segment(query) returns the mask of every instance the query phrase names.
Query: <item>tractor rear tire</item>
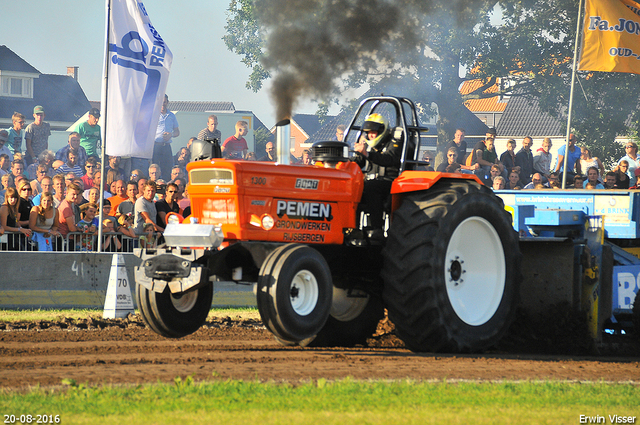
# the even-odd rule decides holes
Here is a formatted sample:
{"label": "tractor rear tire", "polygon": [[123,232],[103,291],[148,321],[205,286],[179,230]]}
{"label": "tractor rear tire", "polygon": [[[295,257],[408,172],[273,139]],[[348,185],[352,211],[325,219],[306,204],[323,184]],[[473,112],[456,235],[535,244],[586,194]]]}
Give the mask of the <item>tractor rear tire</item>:
{"label": "tractor rear tire", "polygon": [[160,335],[169,338],[181,338],[198,330],[205,322],[211,308],[213,295],[213,284],[209,283],[196,289],[179,294],[171,294],[168,285],[162,293],[151,291],[141,285],[137,285],[137,297],[139,309],[146,324]]}
{"label": "tractor rear tire", "polygon": [[384,310],[381,299],[377,296],[358,290],[346,290],[333,287],[333,301],[330,315],[326,323],[319,333],[305,344],[300,344],[309,347],[353,347],[357,345],[366,345],[366,340],[374,334],[380,321],[384,316]]}
{"label": "tractor rear tire", "polygon": [[282,342],[294,345],[316,335],[326,323],[331,308],[333,284],[329,267],[324,258],[318,251],[308,246],[296,244],[287,244],[276,249],[268,255],[261,267],[257,287],[257,303],[261,318],[266,327]]}
{"label": "tractor rear tire", "polygon": [[391,321],[395,324],[397,334],[411,351],[454,352],[473,352],[485,349],[496,343],[506,332],[513,319],[517,303],[521,278],[519,240],[511,224],[511,216],[504,210],[502,201],[489,189],[474,182],[443,180],[428,190],[405,194],[400,206],[394,214],[383,256],[385,261],[382,273],[384,282],[383,299]]}

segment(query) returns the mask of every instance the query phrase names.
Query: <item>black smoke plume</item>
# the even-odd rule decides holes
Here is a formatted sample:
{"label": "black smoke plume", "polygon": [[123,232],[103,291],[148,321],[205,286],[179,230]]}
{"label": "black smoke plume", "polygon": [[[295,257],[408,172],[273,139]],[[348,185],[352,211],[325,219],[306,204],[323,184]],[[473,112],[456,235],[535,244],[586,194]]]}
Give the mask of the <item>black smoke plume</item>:
{"label": "black smoke plume", "polygon": [[[399,63],[401,55],[416,49],[418,37],[425,37],[417,31],[421,26],[417,24],[434,8],[448,7],[454,14],[457,9],[461,12],[481,1],[441,0],[256,0],[255,5],[259,21],[267,36],[266,53],[263,64],[274,76],[272,93],[277,105],[276,120],[290,118],[296,101],[301,96],[324,98],[336,89],[336,82],[345,75],[361,69],[373,75],[383,67],[387,68],[394,65],[387,59],[397,54]],[[386,64],[379,63],[382,56],[387,58]]]}

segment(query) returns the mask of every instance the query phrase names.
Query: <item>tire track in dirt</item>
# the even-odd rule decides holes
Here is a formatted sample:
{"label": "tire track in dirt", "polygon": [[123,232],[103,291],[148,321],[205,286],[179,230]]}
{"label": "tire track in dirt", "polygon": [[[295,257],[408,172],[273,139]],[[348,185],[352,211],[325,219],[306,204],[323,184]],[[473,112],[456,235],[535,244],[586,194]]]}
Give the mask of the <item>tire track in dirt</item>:
{"label": "tire track in dirt", "polygon": [[22,390],[38,385],[42,387],[58,387],[65,378],[90,385],[111,384],[140,384],[172,381],[177,377],[193,376],[194,380],[234,379],[296,382],[320,379],[340,379],[351,377],[355,379],[474,380],[482,381],[509,380],[595,381],[640,383],[640,357],[601,357],[532,355],[501,353],[454,355],[409,352],[393,335],[380,335],[371,342],[372,347],[310,349],[281,346],[258,320],[215,319],[193,334],[182,339],[165,339],[145,328],[137,317],[116,321],[95,321],[87,327],[84,321],[68,321],[64,323],[10,324],[0,331],[0,388]]}

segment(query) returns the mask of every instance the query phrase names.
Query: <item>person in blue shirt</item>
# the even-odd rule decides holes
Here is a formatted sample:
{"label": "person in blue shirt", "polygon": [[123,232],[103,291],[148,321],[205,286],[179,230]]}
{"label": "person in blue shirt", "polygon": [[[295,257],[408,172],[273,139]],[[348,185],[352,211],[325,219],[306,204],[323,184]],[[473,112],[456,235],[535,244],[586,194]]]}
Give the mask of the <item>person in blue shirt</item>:
{"label": "person in blue shirt", "polygon": [[168,110],[168,106],[169,100],[166,94],[161,108],[161,112],[156,131],[156,136],[154,146],[152,162],[159,165],[162,172],[162,178],[167,181],[170,179],[170,171],[173,166],[173,157],[171,145],[172,138],[180,136],[178,122],[174,114]]}
{"label": "person in blue shirt", "polygon": [[[568,143],[569,149],[567,160],[567,181],[571,182],[576,174],[582,174],[580,163],[581,153],[582,155],[581,149],[575,145],[577,139],[574,134],[570,134]],[[554,172],[564,172],[564,159],[566,152],[567,145],[563,144],[558,150],[558,160]]]}

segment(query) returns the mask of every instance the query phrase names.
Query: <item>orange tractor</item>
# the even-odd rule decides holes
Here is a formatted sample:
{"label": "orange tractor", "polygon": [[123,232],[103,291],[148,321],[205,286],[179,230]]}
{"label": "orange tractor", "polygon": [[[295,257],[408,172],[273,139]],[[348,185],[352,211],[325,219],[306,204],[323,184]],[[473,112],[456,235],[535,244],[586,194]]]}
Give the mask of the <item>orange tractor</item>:
{"label": "orange tractor", "polygon": [[[477,351],[496,343],[505,332],[514,316],[521,278],[518,236],[501,201],[474,176],[420,171],[426,164],[418,160],[423,131],[413,102],[405,98],[382,96],[363,100],[347,130],[343,142],[318,142],[313,147],[314,166],[207,158],[187,164],[192,215],[181,223],[167,224],[164,249],[137,251],[143,262],[136,270],[137,304],[146,324],[162,336],[180,338],[197,330],[204,322],[211,307],[214,285],[218,280],[257,284],[257,305],[264,324],[282,344],[309,346],[349,346],[360,344],[372,335],[386,308],[400,338],[414,351]],[[382,244],[362,238],[362,223],[367,220],[358,213],[365,177],[359,166],[349,159],[348,145],[361,138],[366,115],[378,113],[388,118],[395,142],[402,145],[400,175],[393,182],[389,200],[385,204],[386,222]]]}

